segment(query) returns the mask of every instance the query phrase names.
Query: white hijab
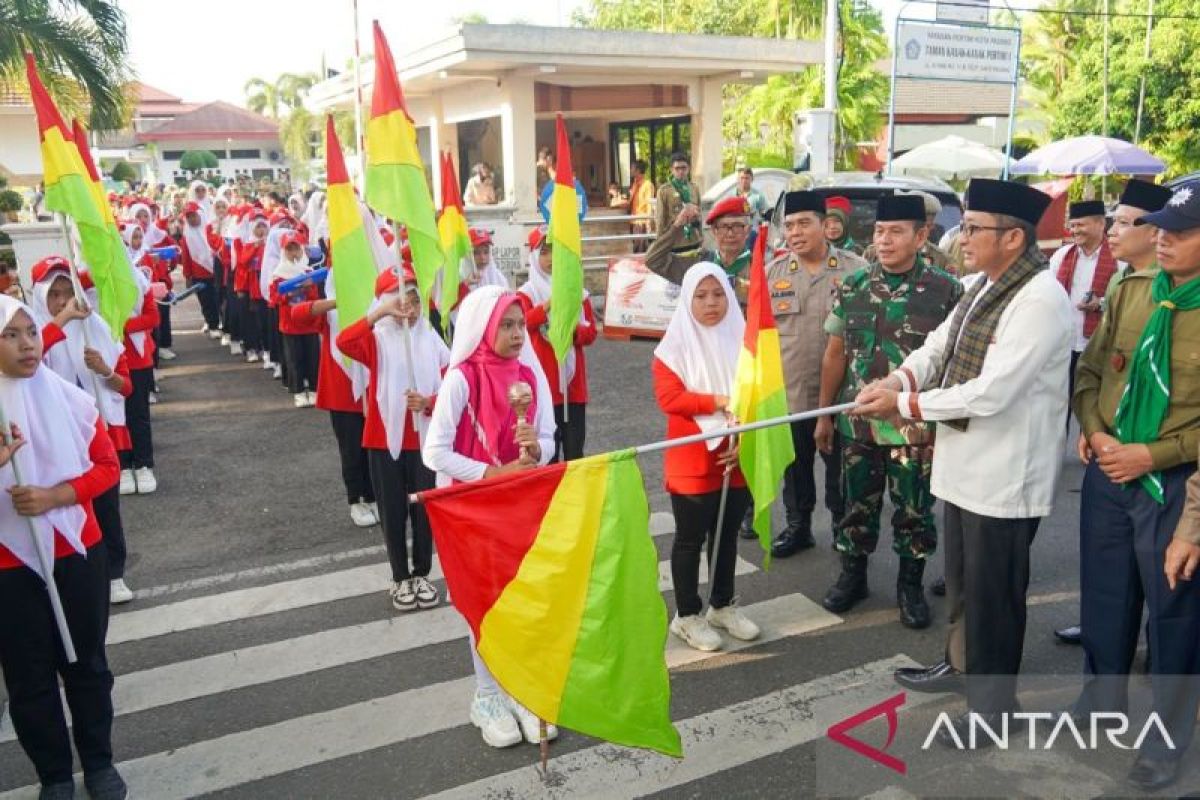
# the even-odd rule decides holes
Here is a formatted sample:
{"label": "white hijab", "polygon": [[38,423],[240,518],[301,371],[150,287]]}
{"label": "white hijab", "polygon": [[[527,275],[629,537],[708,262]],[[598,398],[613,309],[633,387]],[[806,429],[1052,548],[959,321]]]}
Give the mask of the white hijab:
{"label": "white hijab", "polygon": [[[106,424],[124,426],[126,421],[124,399],[121,394],[110,389],[88,368],[84,359],[85,342],[97,351],[109,369],[114,370],[123,351],[123,346],[114,340],[109,325],[95,310],[95,297],[90,297],[88,301],[94,310],[85,319],[69,321],[62,330],[66,338],[44,354],[43,363],[66,381],[80,388],[99,405]],[[47,301],[49,288],[58,277],[65,273],[54,270],[46,279],[34,285],[31,293],[33,318],[40,329],[53,320]]]}
{"label": "white hijab", "polygon": [[[459,307],[459,316],[450,350],[449,369],[453,369],[468,359],[478,348],[484,336],[492,313],[499,299],[511,291],[494,286],[487,286],[469,294]],[[544,373],[528,337],[526,337],[519,359],[521,363],[533,370],[545,392],[544,397],[550,396]]]}
{"label": "white hijab", "polygon": [[132,245],[132,237],[135,230],[142,231],[141,227],[135,223],[131,223],[123,226],[121,234],[126,246],[131,263],[136,265],[149,250],[148,243],[148,238],[143,230],[143,236],[141,245],[135,250]]}
{"label": "white hijab", "polygon": [[275,269],[282,257],[282,245],[281,240],[283,236],[292,232],[292,228],[279,226],[269,229],[262,259],[262,264],[259,276],[259,289],[264,298],[269,296],[269,290],[273,277]]}
{"label": "white hijab", "polygon": [[[332,359],[350,380],[353,396],[356,401],[360,401],[369,379],[369,373],[364,365],[344,355],[337,346],[336,341],[340,331],[340,324],[338,311],[336,307],[327,311],[326,318],[329,329],[327,343]],[[335,283],[332,268],[326,275],[324,286],[326,299],[336,300]]]}
{"label": "white hijab", "polygon": [[[136,203],[129,208],[129,220],[143,228],[144,237],[143,245],[148,249],[158,247],[162,240],[167,238],[167,233],[155,225],[155,216],[149,206],[143,203]],[[144,224],[138,220],[137,215],[139,211],[146,211],[148,221]]]}
{"label": "white hijab", "polygon": [[307,203],[304,197],[301,193],[297,192],[289,196],[287,201],[288,209],[298,220],[302,220],[307,210]]}
{"label": "white hijab", "polygon": [[[198,179],[192,181],[189,185],[187,193],[187,200],[197,203],[200,207],[201,224],[204,225],[212,221],[213,217],[212,204],[213,201],[210,188],[204,181]],[[199,198],[197,190],[202,187],[205,189],[205,198]]]}
{"label": "white hijab", "polygon": [[214,269],[214,255],[211,247],[208,242],[205,227],[206,222],[202,212],[200,225],[194,226],[184,220],[183,227],[183,236],[192,260],[196,263],[211,276]]}
{"label": "white hijab", "polygon": [[[699,262],[688,269],[683,279],[679,300],[663,338],[653,354],[679,377],[689,391],[704,394],[731,396],[734,384],[737,362],[744,336],[745,322],[726,272],[712,262]],[[707,277],[714,277],[725,291],[728,308],[725,317],[714,326],[705,326],[696,321],[691,310],[693,297],[700,282]],[[703,433],[711,432],[728,424],[727,413],[719,411],[714,414],[700,415],[694,418]],[[720,439],[711,439],[706,442],[708,449],[713,450],[720,445]]]}
{"label": "white hijab", "polygon": [[510,289],[510,283],[503,273],[498,267],[493,254],[489,247],[489,261],[483,268],[477,268],[471,255],[464,257],[460,266],[460,276],[464,280],[477,275],[479,279],[477,284],[470,291],[475,291],[486,286],[498,286],[506,290]]}
{"label": "white hijab", "polygon": [[309,198],[302,220],[308,228],[313,240],[329,239],[328,219],[326,205],[326,194],[322,191],[315,191]]}
{"label": "white hijab", "polygon": [[[524,294],[532,300],[535,305],[541,305],[546,303],[551,299],[552,293],[551,277],[544,272],[540,265],[541,247],[530,252],[528,278],[518,291]],[[576,370],[576,357],[575,348],[571,347],[568,351],[562,365],[565,379],[560,389],[565,399],[570,384],[574,378]],[[584,324],[586,320],[582,307],[578,324]],[[584,301],[588,300],[589,294],[586,288],[581,295]]]}
{"label": "white hijab", "polygon": [[[436,394],[441,384],[442,370],[449,365],[450,351],[425,317],[419,317],[415,324],[410,325],[412,366],[411,374],[416,384],[414,388],[410,382],[410,356],[402,324],[389,316],[378,321],[373,328],[378,353],[377,402],[386,433],[388,449],[393,459],[399,459],[408,416],[406,391],[413,389],[425,397]],[[422,446],[428,426],[428,418],[423,414],[412,414]],[[399,291],[383,294],[372,303],[371,310],[399,295]]]}
{"label": "white hijab", "polygon": [[307,253],[302,246],[300,258],[293,260],[287,257],[285,252],[281,252],[281,257],[272,274],[271,278],[272,282],[277,279],[286,280],[297,277],[309,271],[309,265]]}
{"label": "white hijab", "polygon": [[[54,486],[82,475],[92,468],[89,450],[97,418],[96,406],[90,396],[62,379],[54,371],[39,366],[31,378],[19,379],[0,376],[0,405],[8,422],[17,426],[28,443],[14,455],[25,485]],[[87,514],[79,503],[53,509],[37,517],[25,518],[18,514],[7,491],[0,491],[0,543],[22,563],[46,580],[38,554],[39,549],[50,564],[54,562],[54,531],[58,532],[78,554],[87,555],[81,537]],[[37,320],[31,308],[8,296],[0,295],[0,327],[9,325],[19,310]],[[16,485],[13,463],[0,467],[0,487],[5,490]],[[31,538],[26,520],[32,518],[34,534]]]}

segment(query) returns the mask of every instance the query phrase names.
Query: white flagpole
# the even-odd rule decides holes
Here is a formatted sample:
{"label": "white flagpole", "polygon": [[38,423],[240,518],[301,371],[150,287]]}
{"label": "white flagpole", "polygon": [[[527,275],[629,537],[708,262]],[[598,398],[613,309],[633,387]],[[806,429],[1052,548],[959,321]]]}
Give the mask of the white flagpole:
{"label": "white flagpole", "polygon": [[[79,276],[76,253],[72,234],[65,215],[60,215],[60,222],[67,245],[70,275],[76,301],[82,308],[89,308]],[[101,418],[107,427],[109,423],[105,409],[98,377],[95,373],[89,370],[91,378],[92,391]],[[86,325],[80,320],[80,325],[83,335],[85,348],[91,348],[90,336]]]}

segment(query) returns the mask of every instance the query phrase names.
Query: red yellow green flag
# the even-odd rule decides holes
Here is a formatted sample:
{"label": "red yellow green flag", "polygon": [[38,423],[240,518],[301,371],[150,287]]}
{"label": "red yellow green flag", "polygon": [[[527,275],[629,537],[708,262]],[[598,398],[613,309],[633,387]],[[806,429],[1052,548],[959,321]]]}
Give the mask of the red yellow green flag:
{"label": "red yellow green flag", "polygon": [[552,245],[551,303],[550,307],[548,338],[554,349],[557,360],[562,364],[573,345],[583,288],[582,253],[578,197],[576,191],[568,137],[562,115],[558,113],[556,121],[556,146],[557,168],[555,183],[550,200],[548,239]]}
{"label": "red yellow green flag", "polygon": [[[760,228],[751,260],[746,324],[743,345],[738,358],[735,382],[730,406],[739,422],[745,424],[786,416],[789,412],[783,373],[779,334],[771,307],[765,264],[765,249],[768,236],[766,225]],[[754,527],[763,548],[769,556],[771,543],[770,514],[784,471],[795,459],[790,429],[785,425],[777,425],[742,434],[739,457],[739,464],[753,497]]]}
{"label": "red yellow green flag", "polygon": [[418,147],[416,129],[408,112],[392,55],[379,23],[374,22],[375,79],[366,137],[367,164],[366,169],[366,200],[371,207],[393,220],[406,226],[414,270],[422,297],[429,298],[438,272],[444,261],[432,199]]}
{"label": "red yellow green flag", "polygon": [[359,209],[358,201],[347,171],[343,155],[331,115],[327,115],[326,135],[327,185],[326,195],[332,271],[340,326],[344,328],[365,316],[374,297],[374,285],[378,272]]}
{"label": "red yellow green flag", "polygon": [[105,204],[97,205],[87,168],[61,115],[40,80],[32,54],[26,53],[26,70],[38,125],[42,157],[46,208],[63,214],[73,220],[79,232],[82,259],[87,265],[97,288],[100,315],[107,321],[115,337],[123,336],[124,324],[136,301],[136,284],[133,297],[128,297],[114,265],[125,252],[123,245],[114,253],[114,243],[106,228]]}
{"label": "red yellow green flag", "polygon": [[681,756],[681,742],[669,716],[670,686],[664,655],[668,616],[657,583],[657,553],[648,530],[649,508],[633,451],[606,454],[422,493],[449,590],[476,638],[478,652],[503,689],[543,720],[615,743]]}
{"label": "red yellow green flag", "polygon": [[472,248],[453,159],[447,152],[441,155],[442,208],[438,220],[438,229],[442,248],[445,255],[442,284],[442,296],[439,303],[444,328],[448,331],[450,322],[449,312],[457,302],[461,276],[460,272],[462,260],[471,256]]}

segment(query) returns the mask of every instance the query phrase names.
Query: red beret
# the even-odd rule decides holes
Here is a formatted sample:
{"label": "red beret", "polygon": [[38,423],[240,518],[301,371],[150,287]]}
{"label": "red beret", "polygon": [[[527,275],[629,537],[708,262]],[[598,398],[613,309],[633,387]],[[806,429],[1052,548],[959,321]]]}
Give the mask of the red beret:
{"label": "red beret", "polygon": [[851,214],[852,207],[850,200],[843,196],[829,196],[825,198],[827,212],[840,211],[844,213],[848,219]]}
{"label": "red beret", "polygon": [[545,226],[539,226],[531,231],[527,239],[527,244],[531,250],[536,250],[542,247],[547,237],[547,230]]}
{"label": "red beret", "polygon": [[385,269],[377,275],[375,286],[375,296],[379,297],[386,293],[397,290],[399,286],[399,279],[395,269]]}
{"label": "red beret", "polygon": [[749,216],[751,212],[748,201],[742,197],[735,196],[726,198],[715,204],[708,214],[705,220],[706,224],[711,225],[718,219],[723,216],[731,215],[744,216]]}
{"label": "red beret", "polygon": [[492,245],[492,240],[491,233],[486,230],[475,228],[469,228],[469,235],[472,247],[478,247],[482,245]]}
{"label": "red beret", "polygon": [[185,204],[183,208],[183,214],[196,213],[200,213],[200,207],[198,203],[192,201]]}
{"label": "red beret", "polygon": [[293,244],[297,244],[303,247],[307,245],[307,237],[301,232],[292,232],[281,237],[281,247],[285,248]]}

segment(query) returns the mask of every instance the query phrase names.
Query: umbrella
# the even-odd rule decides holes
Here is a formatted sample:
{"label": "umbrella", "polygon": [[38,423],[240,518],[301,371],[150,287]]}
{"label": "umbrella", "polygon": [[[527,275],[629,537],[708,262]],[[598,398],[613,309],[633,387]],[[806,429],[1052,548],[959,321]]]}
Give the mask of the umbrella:
{"label": "umbrella", "polygon": [[1006,156],[999,151],[955,135],[951,135],[935,141],[920,145],[895,158],[892,163],[892,172],[907,175],[941,178],[947,180],[981,177],[995,178],[1003,171]]}
{"label": "umbrella", "polygon": [[1138,147],[1124,140],[1094,135],[1088,135],[1054,142],[1033,151],[1012,165],[1012,173],[1017,174],[1093,175],[1125,174],[1130,175],[1149,175],[1160,174],[1166,170],[1165,163]]}

